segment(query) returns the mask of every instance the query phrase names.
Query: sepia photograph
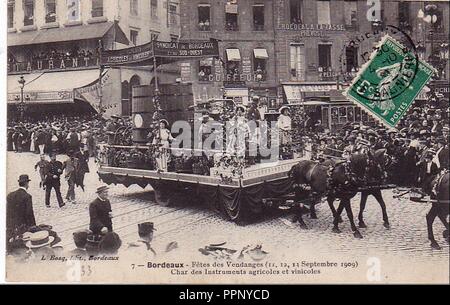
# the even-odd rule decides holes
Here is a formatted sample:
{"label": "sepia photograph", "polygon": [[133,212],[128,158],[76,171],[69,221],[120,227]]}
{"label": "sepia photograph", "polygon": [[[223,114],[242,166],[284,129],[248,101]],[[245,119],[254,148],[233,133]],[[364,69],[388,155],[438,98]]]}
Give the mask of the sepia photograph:
{"label": "sepia photograph", "polygon": [[[449,22],[450,2],[446,0],[425,1],[407,0],[6,0],[4,53],[6,58],[4,142],[5,210],[5,276],[7,283],[166,284],[449,284],[449,95]],[[252,297],[262,299],[266,298],[262,290]],[[178,297],[189,299],[189,290]]]}

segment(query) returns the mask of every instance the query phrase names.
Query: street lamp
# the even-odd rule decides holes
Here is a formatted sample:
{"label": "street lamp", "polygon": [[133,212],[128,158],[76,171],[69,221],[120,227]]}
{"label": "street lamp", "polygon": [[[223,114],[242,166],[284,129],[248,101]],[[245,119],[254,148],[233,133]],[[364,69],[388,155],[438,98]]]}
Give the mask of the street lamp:
{"label": "street lamp", "polygon": [[23,123],[24,117],[25,106],[24,99],[24,87],[26,82],[23,75],[19,78],[18,82],[20,87],[21,92],[19,108],[21,120]]}

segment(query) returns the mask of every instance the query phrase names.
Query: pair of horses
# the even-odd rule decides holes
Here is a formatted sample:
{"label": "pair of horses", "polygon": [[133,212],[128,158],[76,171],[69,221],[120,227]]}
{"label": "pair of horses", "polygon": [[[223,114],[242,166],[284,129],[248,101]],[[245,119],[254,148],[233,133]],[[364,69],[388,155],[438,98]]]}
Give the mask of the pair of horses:
{"label": "pair of horses", "polygon": [[[392,158],[387,154],[385,149],[380,149],[372,153],[366,154],[354,154],[346,161],[338,161],[328,160],[321,163],[309,160],[302,160],[290,170],[289,175],[297,185],[310,185],[311,193],[318,203],[321,198],[325,196],[333,214],[333,232],[340,233],[339,224],[342,220],[340,214],[345,210],[349,219],[352,231],[356,238],[363,238],[355,223],[350,201],[358,192],[362,193],[360,208],[358,219],[360,228],[366,228],[363,215],[368,195],[373,195],[377,200],[382,210],[384,227],[390,228],[386,207],[381,192],[381,188],[386,182],[388,177],[387,170],[396,170],[392,165]],[[437,216],[445,224],[444,238],[448,239],[448,223],[445,218],[448,214],[448,172],[438,180],[434,182],[438,200],[433,205],[427,216],[428,234],[433,248],[439,248],[433,236],[432,225]],[[314,203],[310,207],[311,218],[316,218]],[[340,199],[340,203],[337,209],[333,206],[336,199]],[[305,226],[300,214],[299,221],[301,225]]]}

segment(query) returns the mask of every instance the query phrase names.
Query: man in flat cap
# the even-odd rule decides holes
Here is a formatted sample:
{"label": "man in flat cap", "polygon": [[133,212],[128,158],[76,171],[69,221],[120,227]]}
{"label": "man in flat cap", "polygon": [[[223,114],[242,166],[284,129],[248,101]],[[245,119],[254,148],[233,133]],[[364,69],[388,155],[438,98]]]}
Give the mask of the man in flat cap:
{"label": "man in flat cap", "polygon": [[95,234],[105,234],[113,231],[112,222],[112,214],[111,206],[110,202],[108,198],[108,187],[105,185],[97,188],[96,195],[97,193],[97,198],[92,202],[90,204],[89,208],[90,222],[89,229]]}
{"label": "man in flat cap", "polygon": [[15,191],[10,193],[7,197],[6,225],[7,231],[6,236],[8,240],[26,232],[30,227],[36,226],[36,223],[33,209],[32,200],[32,196],[27,192],[29,185],[30,180],[28,175],[20,175],[18,182],[19,184],[19,189]]}

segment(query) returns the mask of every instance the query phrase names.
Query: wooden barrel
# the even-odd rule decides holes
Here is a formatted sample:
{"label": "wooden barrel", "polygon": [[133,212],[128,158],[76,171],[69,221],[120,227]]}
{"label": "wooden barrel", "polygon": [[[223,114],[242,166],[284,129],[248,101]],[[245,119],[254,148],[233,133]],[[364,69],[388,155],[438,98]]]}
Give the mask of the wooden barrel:
{"label": "wooden barrel", "polygon": [[132,89],[132,109],[133,129],[132,136],[134,144],[143,144],[148,143],[147,136],[150,131],[150,126],[152,122],[152,117],[154,112],[153,95],[154,90],[152,86],[144,85],[139,86],[134,86]]}

